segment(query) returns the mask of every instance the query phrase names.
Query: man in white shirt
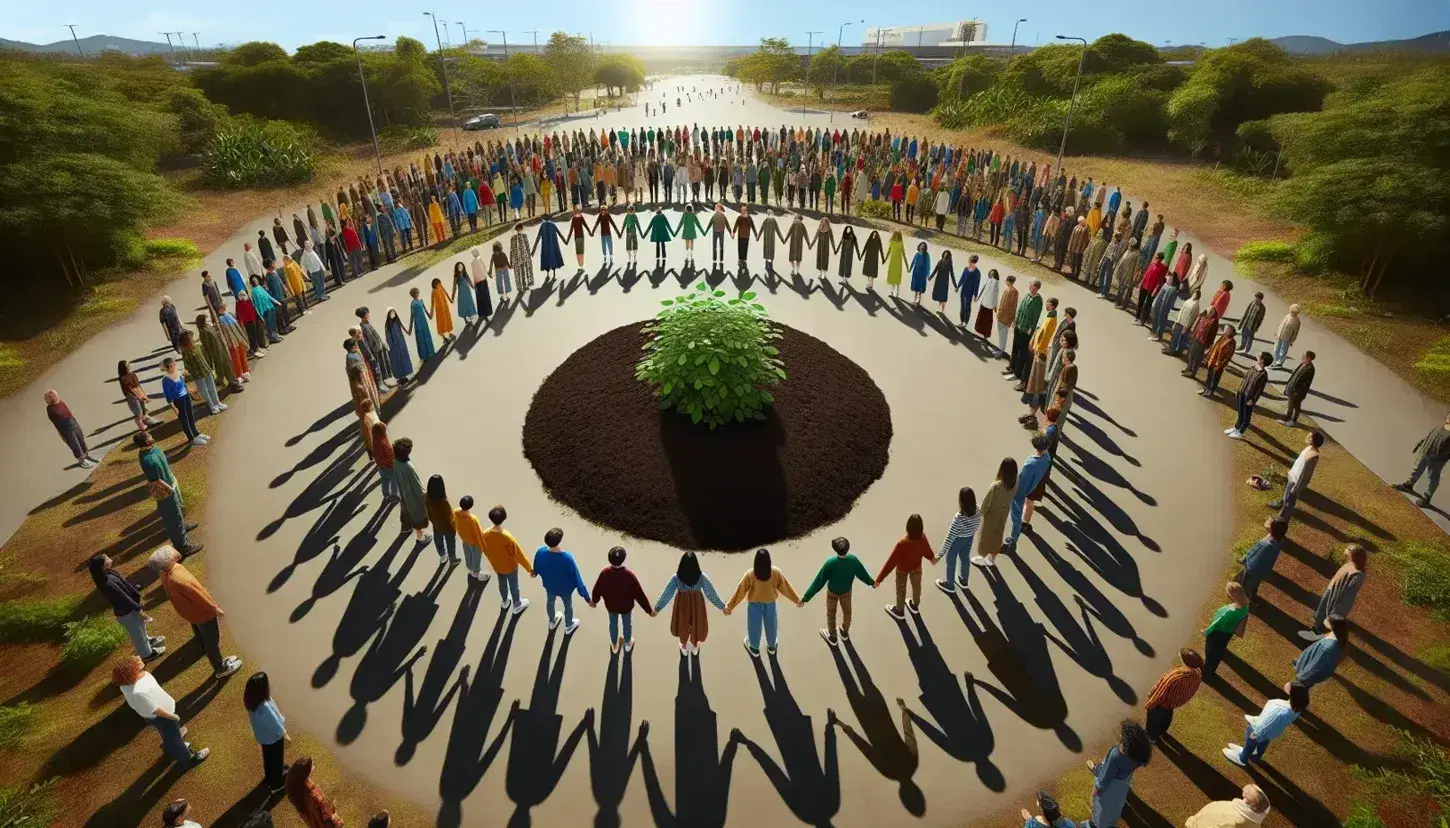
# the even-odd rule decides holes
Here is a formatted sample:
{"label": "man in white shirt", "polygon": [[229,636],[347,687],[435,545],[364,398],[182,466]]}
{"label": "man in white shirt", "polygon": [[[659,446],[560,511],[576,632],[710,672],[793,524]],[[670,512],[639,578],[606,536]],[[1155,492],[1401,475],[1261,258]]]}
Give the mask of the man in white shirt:
{"label": "man in white shirt", "polygon": [[133,656],[118,663],[113,670],[113,681],[119,687],[126,702],[132,709],[158,731],[165,753],[178,763],[194,764],[205,760],[209,754],[209,748],[194,752],[189,743],[185,742],[186,729],[181,726],[174,700],[145,668],[140,656]]}
{"label": "man in white shirt", "polygon": [[251,243],[248,242],[244,244],[244,263],[247,269],[246,276],[257,275],[262,275],[265,271],[264,264],[260,255],[253,247]]}
{"label": "man in white shirt", "polygon": [[1298,499],[1309,486],[1316,468],[1324,438],[1323,433],[1315,430],[1306,437],[1306,446],[1298,456],[1288,472],[1284,492],[1281,498],[1268,504],[1269,508],[1280,510],[1279,517],[1286,522],[1290,520]]}
{"label": "man in white shirt", "polygon": [[300,258],[299,264],[308,275],[313,285],[315,295],[318,302],[325,301],[329,298],[326,293],[324,264],[320,256],[316,253],[313,241],[304,241],[304,251]]}

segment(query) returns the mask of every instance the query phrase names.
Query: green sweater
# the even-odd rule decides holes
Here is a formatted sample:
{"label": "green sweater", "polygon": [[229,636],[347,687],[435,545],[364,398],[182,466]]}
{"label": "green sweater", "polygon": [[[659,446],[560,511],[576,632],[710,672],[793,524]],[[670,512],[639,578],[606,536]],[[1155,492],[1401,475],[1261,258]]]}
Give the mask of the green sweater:
{"label": "green sweater", "polygon": [[832,594],[843,595],[851,591],[855,579],[869,586],[874,586],[874,582],[863,565],[854,554],[845,555],[833,555],[823,563],[811,584],[803,596],[802,601],[809,601],[822,587],[826,587]]}
{"label": "green sweater", "polygon": [[1216,610],[1208,627],[1204,630],[1205,634],[1222,633],[1233,633],[1238,627],[1240,623],[1249,613],[1248,606],[1238,607],[1232,604],[1227,604]]}

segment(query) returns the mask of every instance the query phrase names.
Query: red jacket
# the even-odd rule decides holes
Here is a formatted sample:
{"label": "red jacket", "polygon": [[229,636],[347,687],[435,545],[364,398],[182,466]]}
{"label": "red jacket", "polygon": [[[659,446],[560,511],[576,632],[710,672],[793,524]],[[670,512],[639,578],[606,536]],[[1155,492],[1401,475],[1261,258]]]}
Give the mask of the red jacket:
{"label": "red jacket", "polygon": [[1194,324],[1191,333],[1191,338],[1205,347],[1210,345],[1217,334],[1220,316],[1211,310],[1202,314]]}
{"label": "red jacket", "polygon": [[1220,288],[1214,295],[1210,303],[1210,307],[1215,310],[1221,319],[1226,313],[1231,299],[1230,291]]}
{"label": "red jacket", "polygon": [[349,253],[361,250],[362,246],[358,235],[351,225],[342,228],[342,238],[344,249]]}
{"label": "red jacket", "polygon": [[1140,285],[1141,289],[1148,294],[1156,293],[1165,281],[1168,269],[1165,263],[1155,260],[1145,269]]}
{"label": "red jacket", "polygon": [[596,600],[602,600],[609,612],[619,614],[629,612],[636,603],[647,613],[652,609],[639,581],[633,572],[625,567],[606,566],[601,572],[591,592]]}

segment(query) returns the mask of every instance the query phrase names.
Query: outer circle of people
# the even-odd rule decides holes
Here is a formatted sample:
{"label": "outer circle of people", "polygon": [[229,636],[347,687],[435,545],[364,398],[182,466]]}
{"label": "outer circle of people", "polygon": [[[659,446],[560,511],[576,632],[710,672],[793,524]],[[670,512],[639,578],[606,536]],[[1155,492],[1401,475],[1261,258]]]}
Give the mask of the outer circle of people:
{"label": "outer circle of people", "polygon": [[[654,616],[667,609],[684,660],[694,659],[709,633],[709,605],[728,616],[744,604],[750,658],[778,651],[779,600],[801,606],[824,592],[826,644],[835,648],[850,638],[853,585],[895,587],[885,611],[900,624],[919,612],[924,564],[946,563],[934,586],[948,594],[967,590],[971,568],[994,568],[999,554],[1013,555],[1044,493],[1077,382],[1077,313],[1042,295],[1035,279],[1020,293],[1012,275],[981,274],[972,255],[958,276],[946,250],[933,266],[924,242],[908,261],[900,230],[885,241],[872,229],[862,243],[848,224],[837,237],[827,218],[811,234],[798,213],[783,230],[769,205],[849,216],[867,198],[889,202],[894,219],[942,228],[955,215],[956,231],[1065,272],[1126,310],[1175,356],[1187,348],[1187,376],[1206,366],[1203,394],[1212,396],[1234,351],[1249,353],[1265,310],[1258,294],[1234,326],[1220,327],[1233,286],[1225,280],[1205,306],[1201,299],[1207,264],[1142,207],[1135,213],[1118,191],[1021,159],[878,132],[680,127],[566,133],[476,145],[360,180],[292,220],[291,233],[280,219],[243,252],[247,278],[230,258],[225,276],[235,313],[208,272],[201,287],[209,308],[188,331],[168,297],[160,323],[184,363],[163,359],[165,395],[188,438],[200,442],[186,380],[191,379],[213,414],[224,410],[216,388],[243,389],[250,366],[329,290],[401,255],[492,224],[515,221],[512,236],[455,263],[450,286],[435,278],[426,301],[414,287],[406,317],[388,308],[380,334],[367,307],[345,339],[346,369],[364,443],[387,501],[399,503],[402,531],[436,547],[441,563],[462,563],[479,588],[495,580],[503,608],[518,615],[529,607],[518,571],[543,582],[547,623],[569,635],[580,627],[573,600],[607,608],[611,650],[633,649],[632,609]],[[654,244],[658,264],[672,239],[683,236],[691,260],[694,240],[711,235],[713,262],[724,263],[726,235],[735,239],[742,268],[751,241],[760,241],[769,267],[781,243],[794,273],[811,247],[822,279],[836,253],[839,279],[850,279],[856,259],[869,285],[881,274],[895,295],[905,275],[918,304],[929,289],[941,312],[957,289],[960,325],[995,346],[1022,398],[1030,451],[1022,463],[1006,457],[982,496],[965,487],[940,546],[934,549],[917,514],[873,577],[841,537],[802,594],[761,548],[726,601],[691,552],[685,552],[664,589],[652,601],[616,546],[591,589],[555,527],[530,559],[508,529],[502,504],[480,513],[471,495],[452,501],[442,476],[423,477],[412,463],[413,440],[392,437],[380,416],[384,392],[415,377],[409,336],[422,363],[439,355],[432,333],[452,339],[454,310],[468,324],[484,324],[493,312],[492,281],[502,305],[534,288],[534,261],[547,276],[563,268],[563,248],[572,242],[581,269],[586,236],[596,236],[612,262],[616,236],[633,264],[642,238]],[[1298,496],[1308,485],[1324,437],[1311,432],[1262,539],[1250,549],[1204,634],[1203,654],[1189,648],[1149,692],[1145,723],[1124,721],[1118,742],[1095,764],[1090,826],[1103,828],[1119,821],[1135,770],[1148,763],[1154,746],[1244,630],[1258,584],[1273,570]],[[1233,765],[1248,766],[1307,708],[1310,688],[1332,676],[1348,648],[1348,616],[1366,572],[1366,550],[1353,544],[1322,598],[1291,677],[1223,754]],[[220,609],[180,561],[195,552],[172,471],[146,429],[157,424],[124,362],[117,371],[136,422],[140,462],[172,543],[150,558],[174,607],[193,625],[219,678],[242,665],[218,649]],[[169,756],[184,763],[207,757],[184,740],[169,697],[143,666],[164,651],[164,641],[148,635],[138,591],[99,554],[91,572],[136,646],[137,658],[116,668],[126,700],[160,732]],[[247,703],[269,786],[291,793],[293,772],[282,770],[284,723],[261,673],[249,682]],[[1239,421],[1228,435],[1243,436],[1272,368],[1281,366],[1299,330],[1297,305],[1278,327],[1275,350],[1258,355],[1238,394]],[[1270,807],[1263,791],[1250,784],[1240,799],[1208,804],[1196,818],[1261,820]],[[1416,478],[1429,469],[1432,488],[1450,450],[1450,419],[1419,444]],[[79,461],[90,461],[73,414],[51,391],[47,411]],[[1313,379],[1313,354],[1307,352],[1286,384],[1291,422]],[[1072,828],[1049,796],[1041,795],[1027,823]],[[303,777],[294,805],[331,811],[316,784]],[[702,191],[705,201],[733,201],[740,210],[732,223],[722,210],[693,212]],[[686,211],[674,227],[659,210],[674,203]],[[555,206],[573,212],[563,232],[550,215]],[[520,222],[543,213],[532,241]],[[647,203],[655,212],[645,226],[634,211]],[[625,203],[620,224],[610,208]]]}

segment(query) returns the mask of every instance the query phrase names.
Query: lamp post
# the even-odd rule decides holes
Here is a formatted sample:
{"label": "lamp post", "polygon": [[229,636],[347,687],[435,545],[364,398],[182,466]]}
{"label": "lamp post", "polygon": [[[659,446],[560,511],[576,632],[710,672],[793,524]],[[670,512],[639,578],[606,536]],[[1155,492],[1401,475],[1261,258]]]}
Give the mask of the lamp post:
{"label": "lamp post", "polygon": [[[838,85],[839,81],[839,74],[840,66],[844,61],[841,55],[841,49],[843,38],[844,26],[856,23],[864,24],[864,19],[859,21],[848,21],[841,23],[838,29],[838,36],[837,47],[838,51],[836,67],[833,76],[833,85]],[[833,122],[834,118],[834,110],[831,110],[830,121]]]}
{"label": "lamp post", "polygon": [[487,33],[497,33],[501,35],[504,50],[505,70],[509,75],[509,83],[512,114],[514,116],[516,133],[519,131],[518,117],[514,82],[511,69],[508,65],[509,56],[506,32],[505,30],[488,30]]}
{"label": "lamp post", "polygon": [[379,35],[377,36],[366,36],[355,38],[352,43],[354,50],[367,113],[371,137],[374,147],[379,176],[383,175],[382,170],[380,149],[371,110],[365,77],[358,47],[358,42],[362,40],[383,40],[386,36]]}
{"label": "lamp post", "polygon": [[877,38],[875,58],[873,62],[872,85],[876,85],[877,75],[877,68],[879,65],[879,59],[882,43],[882,39],[883,33],[881,28],[877,26]]}
{"label": "lamp post", "polygon": [[166,37],[173,62],[175,61],[175,47],[171,40],[171,33],[167,32],[161,32]]}
{"label": "lamp post", "polygon": [[1021,22],[1027,22],[1027,18],[1021,18],[1015,22],[1011,41],[1011,45],[1009,48],[1009,52],[1015,52],[1015,45],[1018,29]]}
{"label": "lamp post", "polygon": [[75,24],[66,24],[71,33],[80,57],[84,60],[85,54],[80,44],[75,32]]}
{"label": "lamp post", "polygon": [[456,133],[458,128],[458,124],[449,85],[447,62],[447,58],[443,51],[443,47],[436,17],[433,13],[424,11],[423,14],[432,20],[435,31],[435,38],[438,48],[445,94],[449,105],[451,122],[455,131],[454,140],[458,139]]}
{"label": "lamp post", "polygon": [[1062,40],[1068,40],[1081,42],[1083,47],[1076,76],[1075,77],[1073,91],[1061,141],[1054,174],[1061,177],[1062,161],[1075,107],[1079,83],[1083,69],[1088,43],[1085,38],[1059,35],[1055,39]]}

